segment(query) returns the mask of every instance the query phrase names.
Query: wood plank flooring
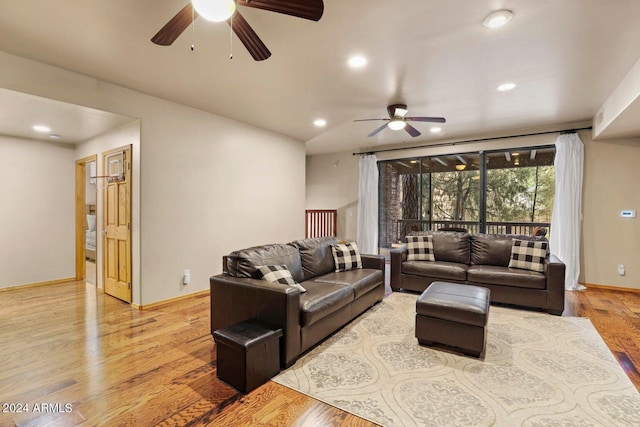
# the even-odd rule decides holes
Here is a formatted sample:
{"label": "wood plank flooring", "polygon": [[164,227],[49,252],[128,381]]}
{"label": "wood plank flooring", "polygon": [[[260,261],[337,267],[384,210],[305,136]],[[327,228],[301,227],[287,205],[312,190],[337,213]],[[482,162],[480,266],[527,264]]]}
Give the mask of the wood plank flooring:
{"label": "wood plank flooring", "polygon": [[[197,296],[148,310],[136,311],[126,304],[96,291],[93,286],[82,282],[71,282],[65,284],[0,291],[0,426],[70,426],[77,425],[188,426],[195,425],[246,426],[369,426],[373,424],[272,382],[266,384],[247,395],[242,395],[217,379],[215,349],[209,329],[209,296]],[[592,288],[584,292],[566,292],[566,315],[589,317],[635,385],[640,390],[640,294]]]}

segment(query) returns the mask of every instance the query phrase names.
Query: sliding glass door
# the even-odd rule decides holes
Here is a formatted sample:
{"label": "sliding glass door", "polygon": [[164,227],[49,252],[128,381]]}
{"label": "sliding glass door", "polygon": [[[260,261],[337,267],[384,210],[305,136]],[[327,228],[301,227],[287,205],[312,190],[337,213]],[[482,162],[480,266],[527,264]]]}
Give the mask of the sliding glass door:
{"label": "sliding glass door", "polygon": [[379,239],[381,252],[403,241],[411,231],[451,229],[479,233],[531,234],[541,228],[548,232],[554,196],[554,174],[553,163],[556,149],[552,146],[523,149],[465,153],[379,162],[380,181],[379,198]]}

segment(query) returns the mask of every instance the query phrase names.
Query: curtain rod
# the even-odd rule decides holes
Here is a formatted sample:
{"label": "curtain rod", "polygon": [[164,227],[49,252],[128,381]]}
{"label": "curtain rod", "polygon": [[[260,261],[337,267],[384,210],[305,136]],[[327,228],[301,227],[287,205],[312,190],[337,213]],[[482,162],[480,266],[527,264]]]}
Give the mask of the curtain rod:
{"label": "curtain rod", "polygon": [[383,152],[390,152],[395,151],[415,149],[458,145],[485,141],[505,139],[540,135],[556,133],[565,134],[575,133],[581,130],[592,130],[592,125],[587,127],[566,129],[564,130],[548,131],[533,133],[514,135],[474,139],[458,141],[430,144],[408,147],[402,147],[385,149],[362,152],[352,153],[352,155],[370,155]]}

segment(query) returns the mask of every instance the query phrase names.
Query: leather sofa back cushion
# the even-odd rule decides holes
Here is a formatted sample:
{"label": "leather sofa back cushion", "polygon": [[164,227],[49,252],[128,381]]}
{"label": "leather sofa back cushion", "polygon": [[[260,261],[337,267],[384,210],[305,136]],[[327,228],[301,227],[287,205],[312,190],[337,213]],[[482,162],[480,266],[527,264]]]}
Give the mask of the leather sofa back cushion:
{"label": "leather sofa back cushion", "polygon": [[442,261],[458,263],[469,264],[470,244],[470,234],[459,232],[435,231],[412,232],[410,235],[431,235],[433,243],[433,251],[436,261]]}
{"label": "leather sofa back cushion", "polygon": [[265,265],[286,265],[295,281],[300,282],[304,280],[301,262],[300,254],[297,248],[289,244],[270,244],[268,245],[258,246],[240,250],[233,252],[227,256],[227,266],[229,275],[234,277],[259,278],[257,270],[257,267]]}
{"label": "leather sofa back cushion", "polygon": [[490,265],[508,267],[510,261],[513,239],[528,240],[539,240],[546,241],[545,237],[536,237],[520,235],[490,234],[475,234],[471,236],[471,264],[476,265]]}
{"label": "leather sofa back cushion", "polygon": [[335,270],[335,264],[330,245],[334,245],[338,243],[337,238],[333,237],[323,237],[321,238],[314,238],[298,240],[290,243],[298,248],[300,254],[304,279],[307,280],[320,275],[327,274]]}

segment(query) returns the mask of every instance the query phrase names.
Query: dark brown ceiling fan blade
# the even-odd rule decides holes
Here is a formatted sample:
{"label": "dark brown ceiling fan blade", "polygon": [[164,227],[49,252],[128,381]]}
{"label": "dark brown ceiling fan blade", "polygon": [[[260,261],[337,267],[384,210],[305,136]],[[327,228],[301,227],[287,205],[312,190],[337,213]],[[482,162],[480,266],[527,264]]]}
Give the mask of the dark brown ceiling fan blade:
{"label": "dark brown ceiling fan blade", "polygon": [[441,123],[445,123],[446,121],[447,120],[443,117],[406,117],[405,120],[410,121],[426,122]]}
{"label": "dark brown ceiling fan blade", "polygon": [[383,121],[388,121],[391,119],[385,118],[372,118],[370,119],[359,119],[353,120],[354,122],[369,121],[378,121],[385,120]]}
{"label": "dark brown ceiling fan blade", "polygon": [[155,44],[166,46],[171,45],[184,31],[192,22],[192,18],[199,16],[194,10],[193,12],[191,1],[187,5],[170,20],[165,25],[151,40]]}
{"label": "dark brown ceiling fan blade", "polygon": [[254,59],[254,60],[259,61],[265,60],[271,56],[271,52],[269,50],[252,28],[237,9],[232,18],[227,21],[231,25],[234,32],[238,37]]}
{"label": "dark brown ceiling fan blade", "polygon": [[420,133],[416,128],[412,126],[408,123],[405,123],[405,128],[404,126],[405,131],[411,135],[413,137],[417,137],[421,135],[421,131]]}
{"label": "dark brown ceiling fan blade", "polygon": [[319,21],[323,14],[324,8],[323,0],[238,0],[237,5],[256,8],[279,13],[310,20]]}
{"label": "dark brown ceiling fan blade", "polygon": [[380,132],[387,127],[388,123],[385,123],[385,124],[376,129],[367,136],[370,137],[374,136]]}

